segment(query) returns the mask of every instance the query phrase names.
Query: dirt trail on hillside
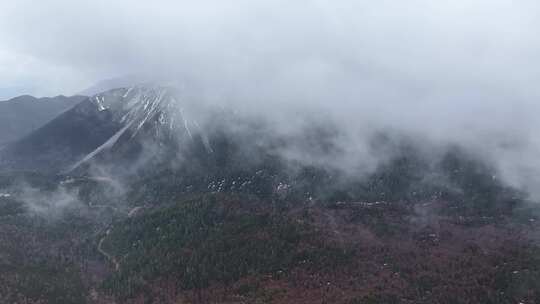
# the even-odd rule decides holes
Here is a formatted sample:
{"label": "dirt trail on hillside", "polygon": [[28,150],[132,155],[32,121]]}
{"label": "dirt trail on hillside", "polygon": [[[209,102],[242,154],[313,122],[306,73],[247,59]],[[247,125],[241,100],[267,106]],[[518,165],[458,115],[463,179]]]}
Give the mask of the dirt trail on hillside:
{"label": "dirt trail on hillside", "polygon": [[[106,231],[104,236],[99,240],[97,248],[98,252],[104,256],[107,260],[111,262],[114,266],[115,271],[119,271],[120,267],[120,263],[118,261],[114,256],[103,249],[103,244],[109,235],[111,231],[114,227],[112,224]],[[137,206],[133,208],[126,214],[128,218],[130,218],[134,216],[137,212],[143,208],[144,207],[138,206]],[[99,205],[95,205],[90,207],[99,208],[104,206]],[[116,207],[114,210],[117,211]]]}
{"label": "dirt trail on hillside", "polygon": [[108,228],[105,234],[100,240],[98,244],[97,250],[104,256],[105,256],[107,260],[111,262],[114,266],[115,271],[119,271],[120,267],[120,265],[114,256],[110,254],[103,249],[103,243],[106,239],[110,233],[111,229],[112,228]]}

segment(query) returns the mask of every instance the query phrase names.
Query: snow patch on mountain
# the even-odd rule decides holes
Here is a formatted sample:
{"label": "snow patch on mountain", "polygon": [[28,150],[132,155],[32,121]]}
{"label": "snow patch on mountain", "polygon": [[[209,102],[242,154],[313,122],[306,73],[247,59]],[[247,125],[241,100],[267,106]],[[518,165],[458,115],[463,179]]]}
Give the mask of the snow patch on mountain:
{"label": "snow patch on mountain", "polygon": [[128,124],[115,134],[108,140],[103,144],[93,151],[87,155],[81,160],[71,167],[69,171],[72,171],[79,167],[93,158],[98,154],[106,149],[108,149],[112,147],[131,125],[129,124]]}
{"label": "snow patch on mountain", "polygon": [[99,109],[97,110],[101,112],[106,110],[108,108],[104,106],[103,101],[103,96],[95,96],[93,100],[94,100],[98,108]]}

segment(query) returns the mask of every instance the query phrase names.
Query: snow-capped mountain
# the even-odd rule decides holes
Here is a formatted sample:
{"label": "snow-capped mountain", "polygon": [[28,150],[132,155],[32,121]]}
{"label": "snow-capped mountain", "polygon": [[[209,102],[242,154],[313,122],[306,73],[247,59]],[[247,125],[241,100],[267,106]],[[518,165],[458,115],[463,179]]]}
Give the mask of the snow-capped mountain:
{"label": "snow-capped mountain", "polygon": [[142,157],[162,156],[174,150],[187,141],[200,141],[204,146],[207,153],[213,151],[198,122],[187,114],[191,109],[186,108],[186,104],[180,98],[181,94],[172,88],[158,87],[131,87],[115,89],[90,97],[23,139],[8,146],[1,152],[0,163],[4,166],[15,168],[35,168],[58,171],[75,170],[97,158],[101,160],[131,162]]}
{"label": "snow-capped mountain", "polygon": [[[152,152],[148,157],[160,156],[167,151],[174,152],[178,150],[179,146],[197,140],[201,140],[207,152],[211,154],[212,148],[206,135],[198,122],[194,117],[193,109],[188,102],[181,100],[181,94],[172,88],[160,87],[131,87],[112,90],[92,97],[90,101],[99,112],[107,112],[111,114],[111,121],[121,127],[108,140],[86,155],[79,161],[72,166],[71,170],[75,169],[97,157],[117,159],[120,154],[123,161],[132,161],[136,158],[144,157],[143,153]],[[132,156],[126,158],[126,154]],[[114,156],[110,152],[114,151]]]}

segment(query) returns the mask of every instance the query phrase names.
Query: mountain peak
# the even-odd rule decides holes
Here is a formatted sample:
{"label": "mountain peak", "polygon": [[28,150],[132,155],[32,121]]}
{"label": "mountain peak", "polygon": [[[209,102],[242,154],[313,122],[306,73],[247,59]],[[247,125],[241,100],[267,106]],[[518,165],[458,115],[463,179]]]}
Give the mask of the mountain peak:
{"label": "mountain peak", "polygon": [[[133,86],[131,87],[114,89],[92,96],[90,101],[98,112],[108,113],[112,122],[120,126],[111,137],[72,166],[71,171],[77,168],[109,150],[122,151],[126,153],[131,153],[135,150],[143,150],[151,145],[155,151],[176,145],[187,140],[193,140],[195,135],[201,138],[207,152],[211,153],[212,149],[207,138],[196,119],[189,114],[189,110],[180,98],[180,93],[172,87],[158,86]],[[140,146],[134,150],[133,145]]]}

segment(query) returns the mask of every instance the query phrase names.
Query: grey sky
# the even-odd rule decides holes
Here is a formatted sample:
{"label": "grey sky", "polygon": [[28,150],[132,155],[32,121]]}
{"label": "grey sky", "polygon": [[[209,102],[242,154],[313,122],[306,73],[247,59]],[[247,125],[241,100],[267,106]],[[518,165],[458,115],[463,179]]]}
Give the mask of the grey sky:
{"label": "grey sky", "polygon": [[452,86],[490,87],[503,91],[516,91],[521,95],[536,94],[535,81],[540,70],[540,40],[538,36],[540,8],[536,1],[482,0],[433,1],[425,0],[400,1],[302,0],[293,2],[280,0],[188,1],[159,0],[155,1],[100,0],[94,1],[54,0],[38,1],[26,0],[0,1],[0,80],[3,87],[18,87],[26,85],[43,94],[71,93],[104,78],[133,73],[155,76],[187,75],[221,83],[232,78],[236,85],[245,86],[245,81],[285,81],[284,74],[312,83],[348,81],[396,83],[420,94]]}
{"label": "grey sky", "polygon": [[[150,80],[180,80],[208,101],[238,103],[242,109],[262,112],[282,122],[290,121],[288,114],[311,110],[336,119],[355,134],[366,130],[366,126],[389,127],[420,134],[434,141],[457,142],[481,152],[493,159],[510,182],[531,187],[540,181],[540,162],[536,160],[540,147],[538,118],[540,114],[540,2],[532,0],[459,0],[449,1],[415,0],[408,1],[372,0],[244,0],[152,1],[102,0],[85,1],[65,0],[0,0],[0,94],[29,93],[40,95],[73,94],[102,79],[135,74]],[[356,152],[360,144],[346,147]],[[534,173],[521,174],[525,169]]]}

